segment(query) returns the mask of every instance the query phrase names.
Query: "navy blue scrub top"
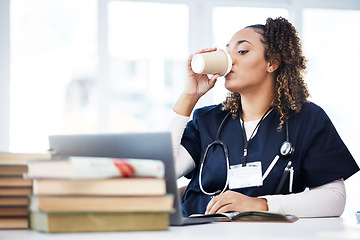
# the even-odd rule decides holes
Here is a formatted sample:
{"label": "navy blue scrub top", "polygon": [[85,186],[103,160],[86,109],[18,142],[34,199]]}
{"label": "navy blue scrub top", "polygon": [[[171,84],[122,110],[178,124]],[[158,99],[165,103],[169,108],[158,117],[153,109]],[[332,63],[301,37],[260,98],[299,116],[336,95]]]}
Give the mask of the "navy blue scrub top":
{"label": "navy blue scrub top", "polygon": [[[277,154],[280,158],[260,187],[251,187],[231,190],[250,196],[255,197],[274,194],[287,163],[291,160],[294,170],[293,193],[303,192],[306,187],[312,188],[320,186],[342,178],[346,179],[358,171],[359,167],[338,134],[330,119],[322,109],[313,103],[304,103],[300,112],[293,115],[289,121],[289,138],[295,149],[294,154],[289,157],[282,157],[279,152],[282,144],[286,139],[285,123],[282,131],[278,132],[279,116],[275,111],[271,111],[261,123],[255,136],[249,141],[247,162],[261,161],[263,174]],[[202,108],[195,110],[193,118],[186,126],[181,143],[187,150],[195,162],[195,169],[185,176],[191,179],[182,199],[183,215],[187,216],[194,213],[204,213],[207,205],[211,197],[201,192],[198,180],[200,163],[204,152],[207,146],[214,141],[219,126],[227,113],[221,110],[222,104]],[[221,146],[215,146],[208,153],[202,172],[202,184],[205,191],[212,192],[223,189],[226,181],[226,161]],[[244,142],[240,120],[229,117],[224,125],[219,138],[228,145],[230,166],[240,164],[243,153]],[[284,184],[280,194],[289,194],[289,178]]]}

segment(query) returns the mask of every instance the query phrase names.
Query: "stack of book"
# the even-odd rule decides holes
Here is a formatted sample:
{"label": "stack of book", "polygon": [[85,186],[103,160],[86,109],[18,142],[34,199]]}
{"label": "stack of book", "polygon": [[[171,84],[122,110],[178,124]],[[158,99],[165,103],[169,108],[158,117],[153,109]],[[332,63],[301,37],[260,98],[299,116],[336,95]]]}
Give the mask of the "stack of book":
{"label": "stack of book", "polygon": [[23,179],[23,174],[27,172],[27,167],[26,160],[35,158],[38,159],[47,159],[51,156],[49,154],[35,153],[0,153],[0,229],[28,229],[28,207],[29,201],[28,196],[32,190],[32,181],[28,179]]}
{"label": "stack of book", "polygon": [[69,157],[71,158],[45,161],[29,161],[26,177],[33,180],[33,193],[30,197],[30,227],[35,230],[47,232],[89,232],[124,231],[167,230],[169,225],[169,214],[172,210],[173,204],[173,196],[166,194],[166,183],[164,177],[164,164],[161,160],[141,159],[121,159],[78,157]]}

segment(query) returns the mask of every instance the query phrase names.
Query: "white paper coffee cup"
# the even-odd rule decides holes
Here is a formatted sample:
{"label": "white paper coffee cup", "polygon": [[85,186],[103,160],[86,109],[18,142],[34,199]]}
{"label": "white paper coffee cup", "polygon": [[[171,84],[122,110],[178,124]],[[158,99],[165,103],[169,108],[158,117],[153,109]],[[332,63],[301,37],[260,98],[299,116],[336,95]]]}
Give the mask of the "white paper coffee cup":
{"label": "white paper coffee cup", "polygon": [[230,72],[230,71],[232,67],[232,60],[229,54],[224,50],[221,49],[216,51],[196,54],[193,57],[191,62],[191,66],[192,70],[196,73],[203,74],[218,74],[221,76],[223,76]]}

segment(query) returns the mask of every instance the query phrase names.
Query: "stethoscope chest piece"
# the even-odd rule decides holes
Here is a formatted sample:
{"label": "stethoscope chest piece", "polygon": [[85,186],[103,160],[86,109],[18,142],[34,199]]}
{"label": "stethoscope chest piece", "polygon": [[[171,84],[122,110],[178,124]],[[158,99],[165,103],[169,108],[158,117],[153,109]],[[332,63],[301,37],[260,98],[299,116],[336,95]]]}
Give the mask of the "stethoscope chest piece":
{"label": "stethoscope chest piece", "polygon": [[293,153],[295,149],[292,145],[290,141],[285,141],[280,148],[280,154],[283,156],[289,156]]}
{"label": "stethoscope chest piece", "polygon": [[289,134],[289,125],[288,120],[285,120],[286,134],[286,139],[283,143],[280,148],[280,154],[283,156],[289,156],[293,154],[295,150],[295,149],[290,141]]}

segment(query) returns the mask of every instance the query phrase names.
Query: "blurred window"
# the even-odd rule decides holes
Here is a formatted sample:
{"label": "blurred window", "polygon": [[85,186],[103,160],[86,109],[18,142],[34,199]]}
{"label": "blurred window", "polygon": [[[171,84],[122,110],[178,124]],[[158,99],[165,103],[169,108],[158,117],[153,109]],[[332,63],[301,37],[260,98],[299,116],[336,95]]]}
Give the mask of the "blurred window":
{"label": "blurred window", "polygon": [[108,6],[109,44],[109,87],[108,92],[109,96],[109,119],[108,128],[110,132],[143,131],[159,130],[164,127],[160,120],[165,120],[167,114],[178,96],[186,75],[186,60],[188,55],[189,29],[188,5],[180,4],[150,3],[123,1],[111,1]]}
{"label": "blurred window", "polygon": [[95,132],[97,128],[97,102],[94,87],[97,70],[97,37],[96,33],[97,25],[97,9],[95,0],[31,0],[13,0],[10,6],[11,71],[10,88],[10,151],[43,151],[47,149],[48,134],[60,133]]}

